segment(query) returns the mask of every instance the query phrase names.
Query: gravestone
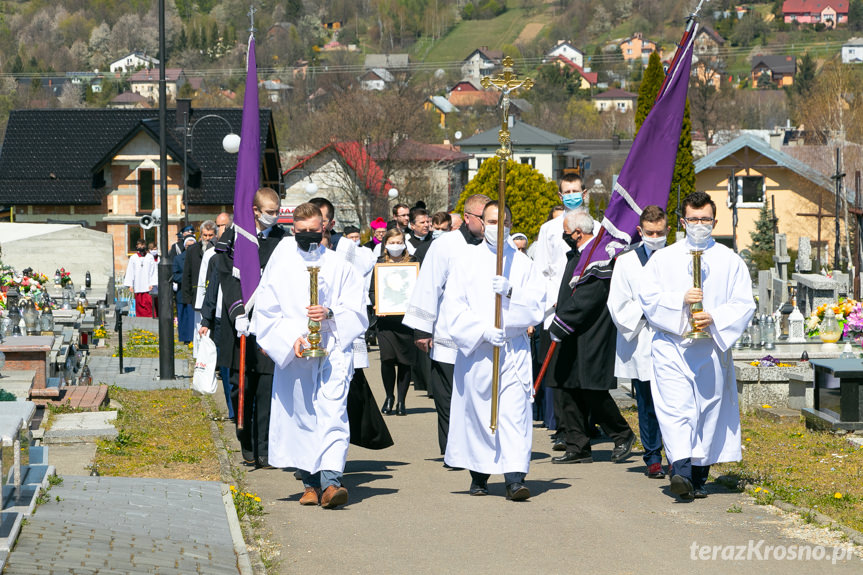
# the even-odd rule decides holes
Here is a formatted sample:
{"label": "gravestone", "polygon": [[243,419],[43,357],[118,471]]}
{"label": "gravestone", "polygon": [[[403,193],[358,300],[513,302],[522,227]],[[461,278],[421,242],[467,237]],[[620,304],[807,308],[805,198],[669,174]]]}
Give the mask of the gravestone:
{"label": "gravestone", "polygon": [[776,273],[781,280],[786,281],[788,280],[788,265],[790,262],[790,257],[787,252],[787,240],[785,234],[775,234],[775,252],[773,257]]}
{"label": "gravestone", "polygon": [[759,270],[758,275],[758,314],[771,314],[774,310],[774,274],[773,270]]}
{"label": "gravestone", "polygon": [[795,267],[796,271],[800,273],[806,273],[811,272],[812,268],[811,249],[811,245],[810,238],[803,236],[798,239],[798,254]]}
{"label": "gravestone", "polygon": [[816,308],[822,304],[836,302],[842,293],[847,294],[847,281],[843,283],[835,279],[818,274],[810,274],[794,273],[793,278],[797,284],[797,301],[798,307],[803,315],[807,316]]}

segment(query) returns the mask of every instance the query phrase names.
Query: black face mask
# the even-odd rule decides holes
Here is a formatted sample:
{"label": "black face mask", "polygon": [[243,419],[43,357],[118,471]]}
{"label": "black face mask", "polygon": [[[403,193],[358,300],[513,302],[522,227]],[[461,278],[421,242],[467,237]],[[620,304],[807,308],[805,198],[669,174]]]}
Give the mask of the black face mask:
{"label": "black face mask", "polygon": [[138,248],[137,251],[138,254],[144,256],[147,250],[146,249],[146,248]]}
{"label": "black face mask", "polygon": [[313,244],[320,245],[323,237],[323,232],[295,232],[295,239],[300,249],[308,252]]}
{"label": "black face mask", "polygon": [[578,246],[576,240],[571,237],[571,234],[564,232],[562,236],[563,241],[573,250],[576,250]]}

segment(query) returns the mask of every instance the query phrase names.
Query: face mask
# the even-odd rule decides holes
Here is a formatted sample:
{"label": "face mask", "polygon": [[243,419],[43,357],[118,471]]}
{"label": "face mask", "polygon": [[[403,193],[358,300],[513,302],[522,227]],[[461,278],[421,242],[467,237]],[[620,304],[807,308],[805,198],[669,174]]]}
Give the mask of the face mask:
{"label": "face mask", "polygon": [[686,224],[686,236],[693,244],[704,244],[711,235],[713,228],[712,224]]}
{"label": "face mask", "polygon": [[563,194],[562,200],[564,207],[568,210],[573,210],[581,206],[583,202],[583,192],[570,192],[572,193]]}
{"label": "face mask", "polygon": [[262,225],[264,229],[271,227],[277,223],[278,219],[278,215],[261,214],[258,218],[258,222]]}
{"label": "face mask", "polygon": [[666,246],[667,240],[667,236],[660,237],[643,237],[642,240],[643,244],[648,248],[653,251],[659,250]]}
{"label": "face mask", "polygon": [[355,246],[359,247],[361,244],[360,240],[358,239],[354,239],[356,240],[352,240],[355,245]]}
{"label": "face mask", "polygon": [[405,250],[405,244],[389,244],[385,246],[388,253],[391,257],[400,257]]}
{"label": "face mask", "polygon": [[142,256],[144,256],[145,255],[147,251],[145,247],[144,249],[143,247],[141,248],[137,248],[137,253]]}
{"label": "face mask", "polygon": [[323,232],[297,232],[295,235],[295,239],[299,248],[304,251],[309,252],[313,244],[318,247],[321,244],[323,236]]}
{"label": "face mask", "polygon": [[[486,225],[484,232],[484,238],[487,243],[492,247],[496,247],[497,243],[497,225]],[[504,227],[504,238],[507,238],[509,236],[511,228],[507,227]]]}
{"label": "face mask", "polygon": [[577,241],[568,234],[565,231],[562,236],[563,240],[571,250],[576,250],[578,246],[577,245]]}
{"label": "face mask", "polygon": [[151,249],[150,254],[155,257],[158,256],[158,251],[156,250],[152,250]]}
{"label": "face mask", "polygon": [[436,230],[432,230],[432,238],[435,239],[441,236],[444,232],[444,230],[434,229]]}

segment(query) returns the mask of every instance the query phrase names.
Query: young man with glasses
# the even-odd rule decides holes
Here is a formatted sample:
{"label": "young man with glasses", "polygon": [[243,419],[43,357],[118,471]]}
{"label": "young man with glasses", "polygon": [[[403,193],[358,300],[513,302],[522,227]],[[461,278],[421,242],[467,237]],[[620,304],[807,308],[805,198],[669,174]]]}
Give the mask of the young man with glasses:
{"label": "young man with glasses", "polygon": [[[716,206],[708,194],[696,191],[683,199],[681,223],[686,227],[686,239],[656,252],[647,264],[640,279],[639,299],[645,318],[655,332],[651,353],[653,368],[651,391],[668,461],[671,462],[671,491],[683,501],[707,497],[705,486],[711,464],[741,460],[741,432],[735,375],[730,348],[742,334],[755,310],[749,271],[742,259],[728,248],[714,241],[711,236],[715,222]],[[693,288],[693,251],[701,251],[701,288]],[[687,336],[694,328],[707,332],[709,338],[692,338]],[[694,303],[702,303],[703,311],[691,311]]]}

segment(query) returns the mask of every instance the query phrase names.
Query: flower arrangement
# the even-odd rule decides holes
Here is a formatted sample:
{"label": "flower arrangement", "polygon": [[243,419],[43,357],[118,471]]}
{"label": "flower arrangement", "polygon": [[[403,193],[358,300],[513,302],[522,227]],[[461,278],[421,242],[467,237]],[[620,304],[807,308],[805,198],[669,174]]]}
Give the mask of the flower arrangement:
{"label": "flower arrangement", "polygon": [[784,363],[780,362],[772,356],[768,355],[759,360],[750,362],[750,365],[757,367],[795,367],[797,364],[789,363]]}
{"label": "flower arrangement", "polygon": [[65,268],[60,268],[60,283],[63,288],[68,284],[72,282],[71,276],[69,272],[65,271]]}
{"label": "flower arrangement", "polygon": [[819,335],[819,327],[824,318],[827,309],[832,309],[839,324],[840,328],[844,328],[848,315],[851,314],[855,306],[859,306],[858,302],[849,298],[840,298],[837,303],[827,304],[822,304],[815,309],[806,320],[805,325],[806,335],[811,337]]}
{"label": "flower arrangement", "polygon": [[103,324],[94,330],[93,334],[94,338],[99,339],[103,339],[107,337],[107,332],[106,328],[104,324]]}
{"label": "flower arrangement", "polygon": [[843,330],[843,335],[846,339],[849,338],[854,339],[859,345],[863,339],[863,305],[857,301],[845,318]]}

